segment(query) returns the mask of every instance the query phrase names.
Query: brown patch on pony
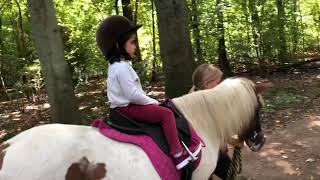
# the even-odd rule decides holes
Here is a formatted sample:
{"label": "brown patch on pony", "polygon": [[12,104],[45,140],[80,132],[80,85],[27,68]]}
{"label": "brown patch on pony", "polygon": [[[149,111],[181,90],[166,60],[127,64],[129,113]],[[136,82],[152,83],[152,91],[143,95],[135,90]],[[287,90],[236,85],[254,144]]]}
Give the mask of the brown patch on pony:
{"label": "brown patch on pony", "polygon": [[2,169],[4,157],[6,153],[5,149],[9,147],[11,145],[7,143],[4,143],[0,145],[0,171]]}
{"label": "brown patch on pony", "polygon": [[105,163],[93,163],[89,161],[86,157],[83,157],[77,162],[71,164],[67,171],[67,173],[65,177],[66,180],[100,180],[106,176],[106,172],[107,172]]}

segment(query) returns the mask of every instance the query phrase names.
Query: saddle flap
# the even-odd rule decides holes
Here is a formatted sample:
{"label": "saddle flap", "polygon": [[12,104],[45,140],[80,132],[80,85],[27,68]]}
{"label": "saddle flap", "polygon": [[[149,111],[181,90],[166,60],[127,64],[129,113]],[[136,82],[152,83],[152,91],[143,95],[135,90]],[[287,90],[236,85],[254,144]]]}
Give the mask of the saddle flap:
{"label": "saddle flap", "polygon": [[154,124],[148,124],[140,122],[137,121],[132,119],[120,112],[115,109],[110,109],[110,118],[104,120],[108,125],[117,130],[127,134],[136,135],[146,134],[150,136],[157,144],[160,148],[164,152],[167,154],[169,153],[169,147],[166,140],[162,130],[161,126]]}

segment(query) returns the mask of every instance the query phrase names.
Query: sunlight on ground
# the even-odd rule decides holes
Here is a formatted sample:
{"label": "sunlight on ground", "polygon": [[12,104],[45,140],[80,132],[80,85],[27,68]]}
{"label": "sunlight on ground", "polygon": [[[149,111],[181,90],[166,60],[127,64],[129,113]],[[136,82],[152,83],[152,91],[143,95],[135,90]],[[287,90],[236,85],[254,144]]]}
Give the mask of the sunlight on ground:
{"label": "sunlight on ground", "polygon": [[311,120],[311,122],[309,122],[308,127],[311,128],[319,128],[320,126],[320,116],[311,116],[310,115],[309,120]]}
{"label": "sunlight on ground", "polygon": [[2,138],[7,134],[6,130],[1,130],[0,133],[0,138]]}
{"label": "sunlight on ground", "polygon": [[81,97],[85,95],[85,93],[78,93],[77,92],[76,97]]}
{"label": "sunlight on ground", "polygon": [[0,105],[4,105],[9,104],[9,101],[2,101],[4,102],[0,102]]}
{"label": "sunlight on ground", "polygon": [[312,128],[316,127],[320,127],[320,121],[313,121],[309,123],[309,127]]}
{"label": "sunlight on ground", "polygon": [[43,108],[47,109],[50,108],[50,104],[48,103],[44,103],[43,106]]}
{"label": "sunlight on ground", "polygon": [[33,105],[29,105],[25,107],[25,110],[38,110],[39,108],[39,106]]}
{"label": "sunlight on ground", "polygon": [[299,173],[294,169],[293,164],[287,161],[283,160],[277,160],[275,163],[277,166],[282,168],[284,172],[285,173],[291,175]]}
{"label": "sunlight on ground", "polygon": [[[302,172],[299,172],[299,168],[295,168],[293,164],[286,160],[287,159],[289,158],[288,155],[285,150],[282,150],[280,149],[283,144],[281,143],[272,143],[265,145],[265,146],[263,151],[259,153],[259,157],[260,156],[265,159],[266,159],[271,163],[272,163],[275,168],[279,168],[284,174],[293,175],[298,175]],[[293,148],[292,150],[288,150],[291,152],[295,152],[295,150]],[[279,159],[279,157],[283,158],[279,160],[276,159]]]}
{"label": "sunlight on ground", "polygon": [[4,114],[0,114],[0,117],[5,118],[7,118],[11,115],[7,114],[3,113]]}
{"label": "sunlight on ground", "polygon": [[300,146],[304,148],[309,148],[312,147],[308,144],[306,143],[308,142],[297,140],[292,144],[294,144]]}
{"label": "sunlight on ground", "polygon": [[20,118],[22,114],[21,113],[20,111],[16,111],[16,112],[11,113],[12,119],[14,121],[19,121],[22,119]]}
{"label": "sunlight on ground", "polygon": [[26,111],[31,110],[35,110],[46,109],[50,108],[50,104],[48,103],[43,103],[45,104],[35,105],[27,105],[25,108],[25,110],[28,110]]}
{"label": "sunlight on ground", "polygon": [[262,157],[269,157],[273,155],[273,156],[280,155],[280,152],[277,150],[271,149],[269,149],[265,151],[258,154]]}
{"label": "sunlight on ground", "polygon": [[146,95],[157,96],[162,95],[165,93],[161,91],[152,91],[150,92]]}
{"label": "sunlight on ground", "polygon": [[98,90],[94,91],[90,91],[85,94],[90,95],[100,94],[101,92],[101,90]]}
{"label": "sunlight on ground", "polygon": [[88,106],[82,105],[80,105],[79,108],[79,110],[82,110],[88,108]]}
{"label": "sunlight on ground", "polygon": [[92,95],[101,94],[102,93],[101,90],[97,90],[95,91],[91,91],[78,93],[77,92],[76,97],[82,97],[86,95]]}

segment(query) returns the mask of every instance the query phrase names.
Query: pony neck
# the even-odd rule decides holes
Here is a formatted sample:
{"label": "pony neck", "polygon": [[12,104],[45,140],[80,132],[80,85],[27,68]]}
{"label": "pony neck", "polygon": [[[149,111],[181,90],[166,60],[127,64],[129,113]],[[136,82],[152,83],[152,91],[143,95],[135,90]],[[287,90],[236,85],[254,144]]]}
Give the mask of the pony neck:
{"label": "pony neck", "polygon": [[[208,107],[206,103],[201,96],[198,92],[199,91],[192,93],[181,97],[172,99],[172,100],[175,105],[181,112],[186,118],[196,131],[198,133],[199,133],[202,138],[204,138],[212,144],[219,145],[221,141],[223,138],[222,132],[219,124],[214,120],[212,119],[215,119],[212,115],[210,111],[210,107]],[[206,144],[208,143],[207,141]]]}
{"label": "pony neck", "polygon": [[172,100],[177,107],[185,116],[192,125],[196,131],[203,135],[207,136],[210,141],[217,142],[221,142],[236,134],[240,134],[244,129],[248,128],[250,121],[253,117],[257,106],[257,99],[254,90],[254,84],[249,80],[242,78],[234,78],[225,80],[216,87],[212,89],[195,92]]}

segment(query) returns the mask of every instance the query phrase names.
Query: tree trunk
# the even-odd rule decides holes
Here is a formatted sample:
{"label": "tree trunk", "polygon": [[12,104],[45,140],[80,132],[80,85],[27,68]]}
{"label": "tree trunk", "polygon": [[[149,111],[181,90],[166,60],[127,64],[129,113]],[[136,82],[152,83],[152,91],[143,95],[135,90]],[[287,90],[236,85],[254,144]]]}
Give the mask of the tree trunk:
{"label": "tree trunk", "polygon": [[[131,21],[134,22],[133,18],[132,9],[130,4],[130,0],[122,0],[122,3],[123,15]],[[142,61],[141,53],[138,41],[138,36],[136,36],[137,38],[136,44],[137,46],[136,51],[137,61]]]}
{"label": "tree trunk", "polygon": [[195,62],[193,56],[192,46],[191,46],[189,29],[188,24],[188,18],[186,0],[155,0],[155,3],[157,11],[158,22],[160,42],[160,54],[163,61],[163,66],[165,74],[166,92],[167,97],[171,98],[175,97],[180,96],[187,93],[191,87],[192,83],[191,79],[192,73],[195,68]]}
{"label": "tree trunk", "polygon": [[196,54],[197,64],[199,65],[204,63],[204,61],[202,53],[200,36],[199,21],[199,13],[197,9],[197,5],[196,0],[192,0],[192,10],[191,8],[192,20],[193,36],[195,43]]}
{"label": "tree trunk", "polygon": [[280,45],[279,50],[279,61],[284,62],[286,61],[287,57],[287,49],[286,45],[285,30],[285,13],[284,9],[283,0],[276,0],[277,7],[278,13],[278,23],[279,41]]}
{"label": "tree trunk", "polygon": [[218,18],[217,27],[218,40],[219,42],[218,47],[219,65],[220,67],[223,71],[226,76],[232,76],[233,73],[231,69],[230,64],[227,58],[227,54],[225,44],[225,40],[224,27],[223,22],[224,24],[223,13],[224,4],[223,0],[217,0],[217,14]]}
{"label": "tree trunk", "polygon": [[132,8],[131,7],[130,2],[131,4],[130,0],[121,0],[122,4],[123,15],[129,19],[129,20],[133,22]]}
{"label": "tree trunk", "polygon": [[260,38],[261,36],[261,32],[260,19],[258,14],[257,5],[257,1],[255,0],[249,0],[249,8],[251,16],[251,26],[253,38],[254,43],[254,47],[256,52],[257,59],[261,60],[261,44],[259,36]]}
{"label": "tree trunk", "polygon": [[49,102],[51,106],[51,118],[52,122],[65,123],[77,123],[80,121],[80,117],[72,83],[71,77],[67,63],[64,57],[64,52],[62,40],[57,24],[53,2],[52,0],[27,0],[30,16],[31,30],[40,59],[41,69],[44,76],[46,90],[48,94]]}
{"label": "tree trunk", "polygon": [[[247,29],[246,30],[246,40],[248,45],[250,45],[251,41],[250,30],[251,24],[249,20],[248,3],[247,5],[248,1],[247,0],[243,0],[241,4],[242,10],[245,16],[245,21]],[[247,52],[248,56],[250,53],[251,52]]]}

